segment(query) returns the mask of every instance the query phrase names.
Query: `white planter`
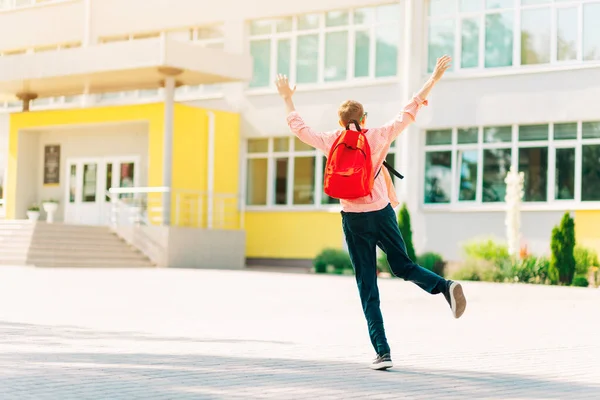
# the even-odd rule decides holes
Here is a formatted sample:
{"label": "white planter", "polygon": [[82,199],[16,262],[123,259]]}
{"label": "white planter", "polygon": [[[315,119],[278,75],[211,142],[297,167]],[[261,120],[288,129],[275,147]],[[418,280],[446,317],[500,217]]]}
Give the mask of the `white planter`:
{"label": "white planter", "polygon": [[47,213],[47,217],[46,222],[49,223],[53,223],[54,221],[54,215],[58,208],[58,203],[48,202],[47,203],[43,203],[43,208],[46,213]]}
{"label": "white planter", "polygon": [[40,212],[36,211],[27,211],[27,216],[29,220],[34,222],[38,220],[40,215]]}

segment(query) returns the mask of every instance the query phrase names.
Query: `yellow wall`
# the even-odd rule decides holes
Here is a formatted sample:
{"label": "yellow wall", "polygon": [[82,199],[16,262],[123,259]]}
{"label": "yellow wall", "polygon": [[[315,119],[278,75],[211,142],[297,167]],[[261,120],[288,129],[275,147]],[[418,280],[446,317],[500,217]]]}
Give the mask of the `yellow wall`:
{"label": "yellow wall", "polygon": [[127,106],[118,106],[78,109],[56,110],[20,113],[12,114],[10,118],[8,177],[5,199],[6,199],[6,218],[11,219],[16,218],[17,173],[18,137],[20,130],[61,126],[109,123],[117,123],[137,121],[146,121],[149,126],[149,161],[148,182],[149,186],[159,186],[162,182],[162,144],[164,124],[163,119],[164,112],[162,103]]}
{"label": "yellow wall", "polygon": [[245,217],[246,235],[246,256],[252,258],[291,258],[310,259],[314,257],[325,248],[342,248],[343,242],[343,237],[341,225],[341,217],[340,213],[324,212],[247,212]]}
{"label": "yellow wall", "polygon": [[575,222],[576,242],[585,246],[593,248],[600,254],[600,210],[580,210],[575,212]]}

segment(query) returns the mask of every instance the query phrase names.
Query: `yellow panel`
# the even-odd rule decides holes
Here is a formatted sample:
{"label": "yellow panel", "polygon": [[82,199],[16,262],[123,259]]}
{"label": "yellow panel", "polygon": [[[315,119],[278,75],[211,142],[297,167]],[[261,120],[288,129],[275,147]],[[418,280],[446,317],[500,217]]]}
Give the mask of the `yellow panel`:
{"label": "yellow panel", "polygon": [[575,212],[575,222],[576,242],[585,246],[593,248],[600,254],[600,210],[580,210]]}
{"label": "yellow panel", "polygon": [[162,182],[162,166],[164,118],[164,107],[162,103],[140,105],[103,107],[80,109],[52,110],[47,111],[16,113],[11,115],[10,120],[8,178],[6,193],[6,217],[14,220],[16,212],[15,208],[17,183],[18,134],[20,130],[75,125],[131,122],[136,121],[146,121],[149,126],[149,161],[148,182],[149,186],[159,186]]}
{"label": "yellow panel", "polygon": [[246,212],[246,256],[254,258],[293,258],[310,259],[314,257],[325,248],[343,248],[343,237],[341,225],[341,217],[340,213],[324,212]]}

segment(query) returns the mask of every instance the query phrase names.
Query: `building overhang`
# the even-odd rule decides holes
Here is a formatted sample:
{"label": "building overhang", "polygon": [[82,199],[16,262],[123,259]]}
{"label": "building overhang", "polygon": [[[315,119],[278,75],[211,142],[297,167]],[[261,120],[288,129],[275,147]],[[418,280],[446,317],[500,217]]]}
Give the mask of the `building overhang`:
{"label": "building overhang", "polygon": [[151,89],[161,87],[166,76],[173,75],[179,85],[193,85],[247,81],[251,79],[252,71],[252,60],[250,55],[232,54],[216,49],[202,47],[195,44],[162,37],[122,42],[118,42],[58,51],[18,55],[0,58],[0,100],[13,101],[28,95],[39,97],[50,97],[76,95],[84,93],[100,93],[141,89]]}

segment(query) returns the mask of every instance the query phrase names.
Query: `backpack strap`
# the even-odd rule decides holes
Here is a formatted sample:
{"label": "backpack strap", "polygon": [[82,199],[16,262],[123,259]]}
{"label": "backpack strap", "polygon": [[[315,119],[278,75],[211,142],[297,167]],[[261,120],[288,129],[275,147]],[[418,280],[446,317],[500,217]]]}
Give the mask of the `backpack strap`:
{"label": "backpack strap", "polygon": [[351,130],[350,127],[351,124],[354,124],[358,131],[359,131],[360,133],[361,129],[359,122],[356,120],[350,120],[348,124],[346,126],[346,130]]}
{"label": "backpack strap", "polygon": [[[390,165],[385,161],[383,161],[383,166],[385,166],[388,170],[391,173],[400,179],[404,179],[404,176],[398,172]],[[381,167],[374,178],[376,179],[381,171]]]}

